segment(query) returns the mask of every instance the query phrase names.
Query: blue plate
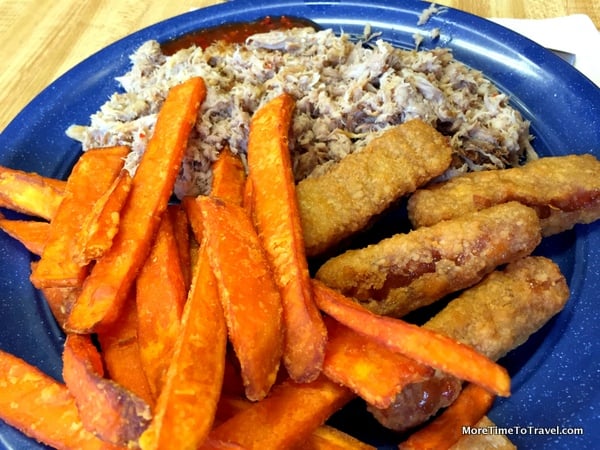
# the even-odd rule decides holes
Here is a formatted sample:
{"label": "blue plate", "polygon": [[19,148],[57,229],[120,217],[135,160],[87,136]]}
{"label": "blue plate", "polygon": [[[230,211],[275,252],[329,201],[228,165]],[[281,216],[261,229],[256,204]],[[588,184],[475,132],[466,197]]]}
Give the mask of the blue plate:
{"label": "blue plate", "polygon": [[[0,136],[0,164],[53,177],[65,177],[80,153],[79,145],[65,136],[64,131],[72,123],[84,124],[118,86],[114,78],[130,69],[128,57],[140,44],[149,39],[165,41],[197,29],[226,23],[253,20],[266,16],[292,15],[311,19],[322,26],[359,35],[367,23],[385,39],[398,46],[414,48],[414,32],[426,37],[421,47],[450,46],[457,59],[481,71],[512,97],[513,103],[531,123],[535,149],[541,154],[593,153],[600,158],[600,90],[572,67],[531,41],[484,19],[452,9],[436,14],[423,26],[417,26],[418,17],[429,4],[418,0],[396,5],[384,0],[355,1],[345,0],[282,0],[268,4],[253,1],[237,0],[179,16],[139,31],[91,56],[48,87],[21,112]],[[600,440],[600,379],[598,375],[600,311],[594,303],[600,292],[600,224],[596,223],[545,240],[537,252],[552,258],[560,265],[570,285],[572,296],[566,308],[523,346],[503,359],[513,378],[513,392],[510,398],[497,400],[490,415],[498,426],[507,428],[514,443],[522,448],[595,448]],[[30,286],[28,279],[32,256],[18,243],[2,234],[0,238],[0,348],[18,355],[60,380],[62,336],[38,292]],[[350,405],[331,420],[335,425],[380,448],[396,448],[398,437],[378,426],[357,402]],[[35,449],[44,448],[0,421],[0,443],[9,449]],[[435,27],[442,35],[433,41],[427,35]]]}

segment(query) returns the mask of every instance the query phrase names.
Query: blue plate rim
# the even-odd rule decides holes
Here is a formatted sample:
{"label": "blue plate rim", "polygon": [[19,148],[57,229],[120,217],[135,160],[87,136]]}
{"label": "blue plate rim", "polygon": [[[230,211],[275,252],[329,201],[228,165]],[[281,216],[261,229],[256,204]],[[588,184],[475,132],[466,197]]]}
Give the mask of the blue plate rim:
{"label": "blue plate rim", "polygon": [[[77,145],[71,142],[66,152],[72,157],[31,163],[23,149],[24,134],[47,127],[47,116],[56,117],[57,103],[66,90],[86,76],[86,81],[104,85],[106,77],[114,77],[115,64],[105,66],[106,57],[116,59],[118,68],[128,68],[128,55],[147,39],[156,38],[161,42],[201,27],[215,26],[228,21],[254,20],[267,15],[305,15],[322,25],[343,26],[344,30],[359,31],[360,24],[368,23],[385,26],[384,37],[391,32],[393,39],[405,39],[407,33],[418,31],[426,35],[432,28],[439,27],[445,44],[454,50],[456,57],[475,67],[481,63],[487,69],[493,56],[512,59],[526,74],[515,73],[512,78],[502,71],[482,70],[504,90],[510,92],[515,105],[531,118],[537,142],[547,154],[555,154],[555,143],[565,143],[571,131],[574,135],[568,150],[577,153],[593,152],[597,156],[600,148],[600,131],[564,130],[557,118],[549,117],[548,123],[535,120],[542,109],[533,104],[532,99],[536,90],[529,92],[521,85],[525,82],[545,82],[564,91],[551,93],[557,97],[552,104],[572,104],[591,115],[590,123],[600,124],[600,90],[574,68],[535,43],[491,21],[451,8],[433,16],[425,26],[417,28],[416,21],[419,13],[430,4],[419,0],[395,6],[384,0],[367,2],[351,1],[312,1],[280,0],[264,6],[248,0],[236,0],[185,13],[140,30],[108,46],[87,58],[48,86],[25,107],[5,129],[0,137],[0,161],[11,161],[16,168],[34,166],[35,170],[50,176],[63,175],[77,156]],[[582,336],[573,333],[572,327],[589,327],[591,323],[580,316],[599,317],[590,301],[600,287],[600,259],[597,254],[600,247],[600,226],[594,225],[577,227],[573,235],[576,264],[571,277],[571,293],[577,308],[569,308],[551,321],[546,328],[544,337],[553,341],[549,352],[535,353],[533,359],[515,379],[518,388],[511,398],[499,400],[489,415],[500,424],[505,420],[511,420],[514,426],[530,426],[532,418],[526,415],[527,405],[536,405],[533,425],[548,426],[553,425],[551,412],[565,402],[585,413],[590,401],[599,405],[598,382],[588,371],[585,377],[572,377],[563,363],[573,358],[571,345]],[[587,427],[585,436],[550,436],[514,435],[514,442],[524,445],[551,445],[555,448],[582,448],[598,439],[598,427],[591,428],[597,417],[562,417],[570,425],[582,423]],[[587,344],[587,350],[577,356],[576,367],[582,370],[592,370],[586,362],[599,359],[599,347]],[[11,439],[39,448],[36,444],[17,436],[5,424],[0,424],[0,442],[10,449]],[[56,353],[45,358],[32,358],[55,376],[59,377],[60,366],[51,361]],[[18,264],[27,266],[30,256],[12,243],[8,251],[17,255]],[[568,380],[572,384],[559,391],[545,391],[545,386],[560,386],[552,376]],[[88,117],[100,104],[89,104],[76,113],[81,117]],[[56,330],[49,330],[51,346],[61,345]],[[592,339],[598,335],[597,328],[588,328],[583,336]],[[415,22],[389,23],[394,17],[411,18]],[[103,92],[113,92],[117,86],[114,80],[106,84]],[[573,390],[577,383],[588,403],[580,399]],[[37,293],[26,289],[27,295],[39,300]],[[524,409],[525,414],[513,414],[514,407]],[[425,39],[424,48],[437,45]],[[492,55],[481,56],[478,52],[490,50]],[[556,402],[551,395],[566,394]],[[39,317],[48,317],[43,307]],[[408,46],[410,40],[406,39],[399,44]],[[538,405],[541,398],[549,403]],[[37,139],[34,143],[43,143],[45,139]],[[57,133],[52,139],[61,140]]]}

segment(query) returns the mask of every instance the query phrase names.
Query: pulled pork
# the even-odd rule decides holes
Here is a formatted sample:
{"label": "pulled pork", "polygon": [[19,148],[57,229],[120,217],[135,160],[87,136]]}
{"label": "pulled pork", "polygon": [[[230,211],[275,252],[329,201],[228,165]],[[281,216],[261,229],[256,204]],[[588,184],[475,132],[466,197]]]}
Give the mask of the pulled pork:
{"label": "pulled pork", "polygon": [[206,193],[210,184],[210,164],[225,145],[236,153],[245,153],[250,117],[261,104],[285,91],[291,94],[297,101],[290,141],[296,181],[326,169],[329,162],[338,160],[360,148],[385,128],[416,118],[426,121],[450,137],[454,153],[453,164],[444,177],[467,171],[512,167],[535,156],[530,144],[529,125],[509,103],[509,99],[480,73],[455,60],[450,50],[445,48],[422,51],[398,49],[382,40],[367,36],[357,40],[346,34],[338,36],[331,30],[316,31],[310,27],[252,35],[244,44],[215,43],[207,48],[189,47],[170,56],[164,55],[157,41],[147,41],[131,56],[132,66],[129,72],[117,79],[124,90],[115,94],[92,116],[90,125],[73,125],[66,131],[69,136],[82,142],[84,150],[94,147],[124,144],[133,148],[126,165],[133,172],[152,132],[157,113],[170,87],[192,76],[201,76],[207,81],[208,91],[176,187],[177,196]]}

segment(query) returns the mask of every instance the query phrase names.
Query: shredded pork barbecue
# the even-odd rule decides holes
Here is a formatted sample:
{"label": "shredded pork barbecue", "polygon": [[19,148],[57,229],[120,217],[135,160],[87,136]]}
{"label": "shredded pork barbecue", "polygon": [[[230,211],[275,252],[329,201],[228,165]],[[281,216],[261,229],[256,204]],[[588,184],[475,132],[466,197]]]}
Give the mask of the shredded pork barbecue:
{"label": "shredded pork barbecue", "polygon": [[90,125],[72,125],[66,133],[83,144],[83,149],[120,144],[132,146],[126,166],[133,172],[152,132],[156,115],[170,87],[192,76],[202,76],[208,84],[208,96],[203,105],[176,187],[177,196],[206,193],[210,184],[210,164],[225,145],[235,153],[245,153],[250,118],[260,105],[284,91],[290,93],[297,101],[290,139],[296,181],[327,169],[328,162],[336,161],[360,148],[385,128],[418,117],[450,137],[453,150],[453,164],[443,177],[448,178],[457,173],[484,169],[513,167],[536,156],[530,144],[529,124],[509,103],[509,99],[481,74],[454,59],[451,50],[444,48],[422,51],[400,49],[372,36],[357,40],[346,34],[338,36],[331,30],[316,31],[309,27],[252,35],[243,45],[218,42],[206,48],[190,47],[167,57],[157,41],[147,41],[131,56],[132,68],[118,79],[124,91],[116,93],[92,116]]}

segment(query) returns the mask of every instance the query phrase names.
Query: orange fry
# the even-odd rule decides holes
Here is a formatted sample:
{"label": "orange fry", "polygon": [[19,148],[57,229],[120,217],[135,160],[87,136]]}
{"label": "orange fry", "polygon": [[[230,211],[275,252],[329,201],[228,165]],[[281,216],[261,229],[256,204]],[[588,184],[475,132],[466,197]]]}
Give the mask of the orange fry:
{"label": "orange fry", "polygon": [[144,400],[152,409],[155,403],[155,398],[152,394],[148,380],[142,366],[139,337],[138,336],[138,323],[135,298],[130,294],[122,309],[121,313],[116,321],[98,331],[97,336],[100,345],[102,357],[109,378]]}
{"label": "orange fry", "polygon": [[322,318],[314,302],[308,268],[288,145],[288,134],[294,107],[294,100],[288,94],[282,94],[261,107],[251,119],[247,152],[249,175],[252,185],[252,212],[260,237],[270,259],[283,302],[285,333],[284,363],[291,378],[299,382],[314,380],[321,371],[327,337]]}
{"label": "orange fry", "polygon": [[210,194],[211,197],[217,197],[234,204],[239,205],[243,204],[246,174],[241,160],[238,155],[234,155],[226,146],[220,153],[212,168],[212,182]]}
{"label": "orange fry", "polygon": [[[64,330],[64,324],[65,324],[71,309],[80,291],[80,289],[76,287],[50,287],[46,288],[42,287],[41,290],[48,305],[58,325]],[[38,263],[32,263],[32,267]]]}
{"label": "orange fry", "polygon": [[462,428],[466,426],[473,426],[490,410],[495,396],[477,385],[469,384],[463,390],[453,403],[439,416],[424,427],[414,433],[406,440],[399,445],[399,450],[427,450],[431,449],[442,450],[448,449],[463,437]]}
{"label": "orange fry", "polygon": [[137,322],[141,361],[152,392],[158,398],[180,328],[181,316],[183,308],[187,295],[185,280],[173,227],[171,214],[164,214],[162,219],[150,253],[138,276],[136,284]]}
{"label": "orange fry", "polygon": [[332,380],[349,388],[369,403],[380,408],[387,408],[395,399],[397,394],[408,384],[418,382],[433,374],[433,369],[418,363],[402,354],[396,353],[377,342],[364,336],[332,319],[326,318],[326,323],[328,331],[328,340],[323,369],[323,373]]}
{"label": "orange fry", "polygon": [[113,239],[118,230],[121,210],[130,192],[132,178],[128,171],[122,170],[112,184],[96,202],[81,223],[79,232],[75,241],[74,259],[82,266],[86,265],[93,260],[97,259],[105,253],[112,244]]}
{"label": "orange fry", "polygon": [[184,308],[179,335],[161,393],[158,399],[154,417],[150,425],[140,438],[140,446],[143,450],[156,449],[196,449],[205,441],[213,424],[223,381],[227,336],[225,320],[218,296],[216,281],[212,272],[206,251],[206,246],[202,246],[199,255],[190,292]]}
{"label": "orange fry", "polygon": [[[51,311],[54,318],[58,324],[63,330],[72,306],[80,292],[80,288],[76,287],[41,287],[40,289]],[[22,230],[17,231],[13,237],[18,239],[31,251],[36,250],[40,250],[39,255],[45,246],[50,225],[46,222],[42,222],[45,226],[38,229],[39,233],[35,232],[31,232],[26,236]],[[34,261],[31,266],[33,272],[38,262]],[[20,233],[17,238],[16,233]]]}
{"label": "orange fry", "polygon": [[187,216],[195,238],[198,243],[202,242],[204,232],[203,229],[203,222],[201,212],[199,208],[197,208],[196,201],[196,197],[187,196],[182,199],[181,203],[185,211]]}
{"label": "orange fry", "polygon": [[376,450],[376,447],[367,444],[331,426],[324,425],[317,428],[305,443],[301,446],[302,450]]}
{"label": "orange fry", "polygon": [[[220,198],[237,205],[242,205],[244,201],[244,193],[246,177],[242,163],[239,157],[234,155],[227,147],[219,153],[218,159],[213,163],[213,175],[211,185],[210,196]],[[203,227],[200,209],[195,206],[195,197],[184,197],[181,202],[187,215],[197,241],[201,242],[203,234],[202,227]]]}
{"label": "orange fry", "polygon": [[41,255],[45,246],[49,233],[50,225],[48,222],[44,222],[31,220],[13,220],[2,218],[0,218],[0,228],[10,236],[23,244],[27,250],[36,255]]}
{"label": "orange fry", "polygon": [[118,448],[101,440],[84,428],[74,399],[65,386],[45,374],[38,369],[19,358],[0,350],[0,419],[38,441],[57,449],[80,450],[106,450]]}
{"label": "orange fry", "polygon": [[188,291],[191,283],[192,264],[191,261],[191,247],[190,224],[186,212],[181,204],[170,204],[167,208],[167,214],[171,215],[171,220],[173,227],[173,231],[179,255],[181,269],[183,273],[185,287]]}
{"label": "orange fry", "polygon": [[74,396],[78,410],[85,428],[91,431],[102,439],[116,445],[127,446],[136,442],[142,431],[147,427],[151,414],[148,405],[142,400],[116,383],[103,377],[103,370],[101,356],[88,335],[78,335],[72,334],[67,336],[63,353],[63,377],[70,393]]}
{"label": "orange fry", "polygon": [[250,219],[242,207],[225,202],[217,198],[199,196],[195,201],[201,210],[205,237],[204,241],[212,268],[218,282],[219,294],[227,323],[229,337],[241,366],[241,370],[247,397],[252,400],[260,400],[267,395],[277,376],[283,349],[283,331],[281,297],[265,255]]}
{"label": "orange fry", "polygon": [[497,395],[506,396],[510,395],[510,379],[506,370],[470,347],[440,334],[394,318],[376,315],[363,307],[316,280],[312,280],[316,300],[321,310],[345,325],[377,341],[391,349],[425,365],[450,373],[460,379],[479,384]]}
{"label": "orange fry", "polygon": [[149,141],[133,179],[130,195],[123,209],[119,229],[110,248],[96,263],[84,284],[81,293],[73,307],[66,326],[72,331],[81,332],[89,332],[95,330],[99,324],[109,323],[115,320],[140,268],[148,254],[162,214],[166,209],[187,144],[189,135],[197,116],[198,109],[206,94],[205,82],[200,78],[192,78],[187,81],[171,89],[158,115],[153,135]]}
{"label": "orange fry", "polygon": [[250,177],[247,177],[246,182],[244,188],[243,197],[243,201],[242,203],[249,215],[254,220],[253,210],[254,198],[253,189],[253,185]]}
{"label": "orange fry", "polygon": [[[287,449],[292,448],[304,442],[316,428],[322,425],[326,419],[352,399],[354,395],[351,391],[329,380],[323,376],[319,376],[314,382],[305,383],[285,382],[274,387],[270,395],[265,399],[238,413],[214,429],[210,437],[217,440],[236,443],[246,449]],[[202,448],[211,448],[209,445]]]}
{"label": "orange fry", "polygon": [[104,193],[108,189],[123,167],[123,158],[130,150],[126,147],[113,147],[89,150],[82,155],[75,165],[67,181],[64,197],[52,221],[48,239],[38,265],[30,278],[36,287],[52,287],[81,286],[88,269],[75,261],[74,242],[84,219],[91,207]]}
{"label": "orange fry", "polygon": [[[369,445],[347,434],[342,431],[327,425],[321,425],[314,430],[305,440],[294,448],[305,450],[375,450],[375,447]],[[217,417],[223,422],[229,419],[238,413],[252,407],[253,403],[242,398],[222,395],[218,405]],[[214,448],[213,446],[207,445],[206,447]]]}
{"label": "orange fry", "polygon": [[202,448],[209,448],[212,450],[247,450],[241,446],[236,443],[220,441],[215,439],[209,438],[204,447]]}
{"label": "orange fry", "polygon": [[50,220],[53,218],[63,198],[65,186],[64,181],[47,178],[34,173],[21,171],[0,166],[0,206],[26,214]]}

